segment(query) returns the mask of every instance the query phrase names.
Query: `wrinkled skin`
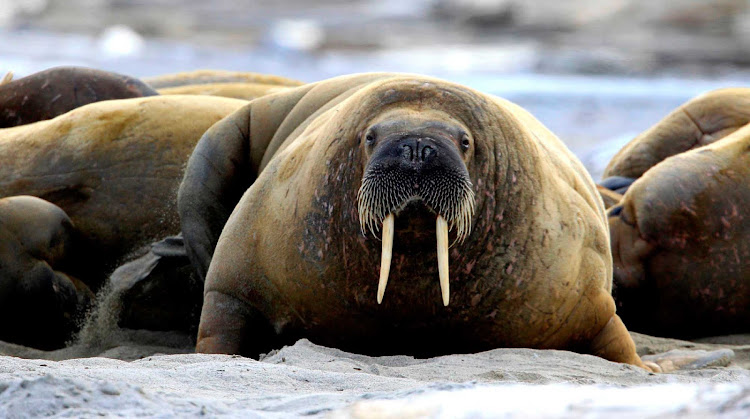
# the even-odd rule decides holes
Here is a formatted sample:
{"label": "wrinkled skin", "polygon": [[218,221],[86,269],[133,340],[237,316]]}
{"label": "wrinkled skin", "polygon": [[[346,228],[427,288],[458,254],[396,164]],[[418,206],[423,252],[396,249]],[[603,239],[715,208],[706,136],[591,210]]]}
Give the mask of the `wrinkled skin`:
{"label": "wrinkled skin", "polygon": [[105,71],[80,67],[55,67],[0,85],[0,128],[12,127],[50,119],[87,104],[107,100],[143,97],[157,95],[156,91],[136,78]]}
{"label": "wrinkled skin", "polygon": [[[614,263],[615,296],[618,303],[618,312],[629,327],[637,331],[662,336],[692,338],[750,331],[750,272],[747,268],[750,255],[750,218],[747,213],[750,197],[746,188],[750,164],[750,125],[745,127],[707,146],[670,157],[651,168],[629,188],[620,205],[611,208],[609,220]],[[714,120],[724,120],[720,114],[714,116]]]}
{"label": "wrinkled skin", "polygon": [[[86,289],[97,290],[109,272],[125,259],[153,241],[179,232],[179,221],[175,205],[177,188],[182,178],[185,163],[201,135],[213,124],[248,102],[224,98],[189,96],[154,97],[101,102],[82,107],[51,120],[0,130],[0,198],[29,194],[44,199],[43,204],[28,206],[22,223],[16,215],[0,222],[14,227],[14,232],[0,237],[0,246],[16,249],[0,253],[4,264],[0,274],[0,288],[13,291],[11,301],[25,301],[25,308],[34,307],[40,322],[50,326],[57,325],[64,316],[70,323],[85,307]],[[72,327],[68,322],[55,329],[58,333],[45,335],[46,328],[22,327],[18,333],[8,331],[12,323],[1,322],[0,335],[20,342],[47,347],[63,344]],[[36,239],[37,235],[56,230],[61,221],[47,221],[50,208],[54,208],[60,219],[67,220],[65,245],[56,250],[46,249],[45,242]],[[34,246],[17,247],[14,241],[34,241]],[[59,310],[50,308],[49,299],[62,301]],[[49,251],[55,256],[43,256]]]}
{"label": "wrinkled skin", "polygon": [[[392,74],[363,74],[327,80],[254,101],[211,128],[200,141],[189,162],[179,195],[179,211],[188,253],[206,283],[196,351],[254,355],[277,344],[305,337],[322,344],[365,353],[410,353],[420,355],[475,351],[498,347],[566,348],[642,366],[627,331],[615,313],[611,294],[611,260],[603,206],[585,169],[556,137],[525,111],[506,101],[436,79]],[[381,254],[381,241],[361,234],[356,195],[374,151],[368,151],[363,133],[380,123],[403,124],[406,136],[421,135],[408,127],[423,127],[426,119],[468,131],[471,147],[456,152],[468,173],[476,196],[471,235],[450,250],[450,305],[444,308],[438,288],[434,214],[417,201],[397,214],[389,285],[382,305],[375,298]],[[444,148],[456,136],[444,131]]]}

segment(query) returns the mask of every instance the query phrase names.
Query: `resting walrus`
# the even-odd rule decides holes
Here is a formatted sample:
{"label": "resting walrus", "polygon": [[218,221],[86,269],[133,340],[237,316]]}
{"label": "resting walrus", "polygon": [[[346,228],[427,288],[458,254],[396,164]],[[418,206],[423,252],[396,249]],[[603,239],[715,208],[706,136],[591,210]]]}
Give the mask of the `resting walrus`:
{"label": "resting walrus", "polygon": [[[746,213],[750,200],[750,191],[747,187],[750,175],[750,124],[707,146],[672,156],[654,165],[629,187],[620,204],[610,209],[611,238],[614,262],[615,295],[620,314],[629,327],[637,331],[662,336],[690,338],[750,332],[750,270],[747,262],[750,257],[750,218]],[[736,119],[730,107],[727,117],[719,108],[712,117],[716,121]],[[665,128],[657,126],[649,132]]]}
{"label": "resting walrus", "polygon": [[671,156],[712,143],[730,134],[750,122],[750,88],[727,88],[712,91],[699,96],[680,106],[651,128],[639,135],[623,147],[611,160],[604,171],[602,184],[606,184],[611,178],[618,178],[615,182],[618,187],[612,189],[623,194],[629,185],[656,164]]}
{"label": "resting walrus", "polygon": [[[256,100],[216,124],[201,139],[189,161],[177,200],[187,249],[201,274],[206,274],[204,301],[196,350],[202,352],[256,354],[276,337],[285,342],[303,336],[322,344],[367,353],[411,353],[423,355],[511,347],[571,349],[643,367],[632,340],[616,313],[611,294],[611,260],[604,210],[593,183],[578,160],[540,123],[517,105],[461,86],[426,77],[391,74],[364,74],[331,79]],[[382,229],[382,243],[373,236]]]}
{"label": "resting walrus", "polygon": [[156,91],[141,81],[132,77],[95,69],[80,67],[63,66],[49,69],[12,81],[0,83],[0,128],[4,128],[27,124],[52,118],[84,105],[105,100],[133,98],[157,95]]}
{"label": "resting walrus", "polygon": [[[147,98],[108,101],[87,105],[53,119],[12,128],[0,129],[0,199],[0,222],[0,276],[0,306],[6,307],[24,300],[11,322],[0,322],[0,339],[6,338],[40,347],[56,347],[65,343],[60,336],[69,334],[73,319],[69,313],[82,309],[81,302],[88,293],[101,285],[106,274],[128,255],[155,240],[179,232],[179,222],[175,205],[177,188],[181,180],[185,163],[201,135],[213,124],[248,102],[233,99],[191,96],[155,96]],[[67,317],[66,327],[56,327],[61,317]],[[17,195],[31,195],[42,199],[12,197]],[[54,307],[46,301],[60,301]]]}

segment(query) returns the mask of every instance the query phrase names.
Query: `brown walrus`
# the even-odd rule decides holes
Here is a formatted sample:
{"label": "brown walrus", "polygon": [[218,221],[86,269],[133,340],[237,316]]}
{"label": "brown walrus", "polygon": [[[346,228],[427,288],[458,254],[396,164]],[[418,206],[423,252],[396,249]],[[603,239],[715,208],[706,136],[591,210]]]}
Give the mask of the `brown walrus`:
{"label": "brown walrus", "polygon": [[[511,103],[462,86],[427,77],[393,74],[362,74],[331,79],[255,100],[215,125],[201,139],[189,161],[177,200],[187,251],[200,273],[207,276],[196,351],[255,355],[277,341],[286,342],[304,336],[318,343],[363,353],[409,353],[423,355],[476,351],[499,347],[522,347],[570,349],[644,367],[611,298],[611,259],[604,210],[595,187],[582,165],[549,130],[524,110]],[[383,241],[373,237],[382,224]],[[384,297],[387,280],[393,282]]]}
{"label": "brown walrus", "polygon": [[[627,144],[611,159],[603,174],[603,185],[611,178],[619,177],[617,192],[624,193],[628,185],[652,167],[668,157],[712,143],[730,134],[750,122],[750,88],[727,88],[712,91],[699,96],[680,106],[651,128],[642,133]],[[628,183],[622,183],[621,179],[628,179]]]}
{"label": "brown walrus", "polygon": [[104,100],[134,98],[157,95],[156,91],[136,78],[91,68],[65,66],[52,68],[12,81],[0,84],[0,129],[50,119],[84,105]]}
{"label": "brown walrus", "polygon": [[[15,325],[29,336],[24,342],[37,346],[54,347],[64,344],[58,333],[45,335],[42,325],[53,326],[59,320],[53,316],[39,318],[38,313],[69,313],[70,305],[82,309],[79,303],[88,288],[96,290],[108,272],[131,253],[148,244],[180,230],[176,206],[176,195],[186,162],[200,136],[214,123],[244,105],[246,101],[214,97],[188,96],[154,96],[154,97],[100,102],[81,107],[51,120],[0,130],[0,198],[22,195],[36,196],[33,206],[25,197],[23,221],[18,221],[18,210],[7,216],[0,210],[0,226],[12,227],[13,233],[0,236],[0,247],[13,247],[13,252],[1,252],[0,291],[16,301],[37,301],[23,306],[30,314],[16,311]],[[50,213],[67,222],[64,239],[50,239],[47,245],[36,238],[43,233],[50,237],[63,237],[55,232],[63,221],[49,217]],[[38,307],[51,300],[60,301],[61,309],[44,311]],[[0,338],[5,335],[9,324],[3,321],[0,325]],[[33,263],[47,268],[26,269]],[[14,241],[35,243],[18,247]],[[66,277],[80,280],[84,287]],[[78,294],[69,293],[75,289],[83,290]]]}
{"label": "brown walrus", "polygon": [[3,320],[0,326],[0,340],[49,349],[53,348],[66,340],[77,326],[82,307],[87,307],[93,301],[93,294],[88,287],[73,274],[79,267],[68,263],[66,256],[73,246],[75,233],[72,222],[60,208],[39,198],[28,196],[16,196],[0,199],[0,316]]}
{"label": "brown walrus", "polygon": [[[652,167],[630,186],[620,204],[610,209],[609,218],[614,264],[615,297],[618,303],[618,311],[629,327],[637,331],[662,336],[688,338],[750,332],[750,219],[746,212],[750,202],[750,191],[747,187],[750,174],[750,124],[711,144],[667,158]],[[729,108],[726,118],[720,108],[711,116],[714,121],[742,120],[733,106],[737,101],[727,101]],[[648,132],[666,132],[667,128],[656,126]]]}

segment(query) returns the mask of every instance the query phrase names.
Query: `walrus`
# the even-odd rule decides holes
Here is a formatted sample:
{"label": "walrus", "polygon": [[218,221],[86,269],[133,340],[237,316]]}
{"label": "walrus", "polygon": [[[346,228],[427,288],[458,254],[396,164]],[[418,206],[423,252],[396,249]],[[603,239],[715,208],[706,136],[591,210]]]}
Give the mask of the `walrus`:
{"label": "walrus", "polygon": [[303,82],[276,75],[263,74],[252,72],[231,71],[225,70],[195,70],[193,71],[167,74],[143,78],[143,81],[153,88],[158,89],[206,84],[225,83],[252,83],[282,86],[295,87],[304,84]]}
{"label": "walrus", "polygon": [[187,253],[206,282],[196,352],[253,355],[269,348],[269,342],[288,342],[303,336],[323,345],[369,354],[408,353],[421,356],[509,347],[570,349],[649,369],[636,354],[632,339],[617,314],[611,294],[611,259],[604,208],[589,174],[567,148],[535,118],[513,103],[449,82],[423,76],[378,73],[346,76],[314,83],[255,100],[217,123],[201,138],[188,163],[177,201]]}
{"label": "walrus", "polygon": [[247,100],[252,100],[259,97],[285,90],[292,87],[286,86],[282,86],[274,84],[254,83],[246,83],[215,83],[188,85],[162,88],[158,90],[159,94],[166,95],[176,94],[207,95],[233,98]]}
{"label": "walrus", "polygon": [[[240,100],[200,96],[154,96],[145,98],[105,101],[84,106],[50,120],[0,130],[0,198],[28,195],[38,198],[36,206],[27,205],[22,222],[16,214],[9,222],[0,212],[0,225],[11,226],[15,234],[0,236],[0,247],[14,247],[14,252],[3,254],[3,268],[0,272],[0,288],[17,290],[13,301],[38,301],[33,307],[46,304],[47,298],[70,302],[55,313],[68,313],[69,307],[86,293],[77,281],[95,293],[109,272],[135,252],[156,240],[180,232],[176,203],[176,195],[186,162],[199,138],[209,127],[247,102]],[[47,248],[36,237],[60,224],[56,219],[46,223],[46,229],[37,227],[51,211],[67,221],[64,247],[56,253],[60,240],[50,240]],[[42,346],[61,346],[64,342],[58,334],[46,335],[34,326],[18,329],[27,334],[45,337],[28,337],[28,343],[37,345],[36,339],[48,339]],[[32,270],[26,266],[36,261],[46,261],[48,269]],[[16,240],[27,242],[33,240],[36,245],[17,248]],[[49,315],[43,320],[50,325],[56,324],[56,317]],[[0,324],[0,337],[9,326],[6,321]],[[56,254],[53,264],[45,252]],[[69,293],[74,289],[80,290],[77,296]],[[43,296],[50,288],[53,296]],[[61,333],[71,328],[66,326],[60,328]]]}
{"label": "walrus", "polygon": [[83,67],[64,66],[51,68],[16,80],[0,83],[0,129],[50,119],[87,104],[105,100],[133,98],[157,95],[156,91],[136,78],[115,73]]}
{"label": "walrus", "polygon": [[[628,185],[658,163],[671,156],[712,143],[732,133],[750,122],[750,88],[726,88],[708,92],[695,98],[680,106],[652,127],[636,137],[627,144],[611,159],[604,171],[602,185],[611,177],[620,177],[617,188],[619,193],[624,193]],[[622,183],[621,179],[628,179],[628,183]]]}
{"label": "walrus", "polygon": [[[750,270],[747,262],[750,257],[750,220],[745,211],[750,202],[750,191],[746,186],[750,178],[750,124],[708,145],[672,156],[653,166],[631,185],[619,204],[609,210],[609,219],[614,265],[615,296],[620,314],[629,327],[640,332],[666,337],[691,338],[750,332]],[[725,120],[740,120],[731,106]],[[724,120],[724,112],[719,111],[712,119],[719,121]],[[667,130],[658,126],[649,131]],[[735,105],[736,101],[727,101],[728,105]]]}
{"label": "walrus", "polygon": [[67,262],[66,255],[74,241],[74,226],[69,217],[58,207],[39,198],[28,196],[16,196],[0,199],[0,318],[4,319],[0,328],[0,339],[47,349],[55,348],[55,342],[64,342],[76,327],[81,309],[90,306],[94,296],[89,287],[74,275],[78,267]]}

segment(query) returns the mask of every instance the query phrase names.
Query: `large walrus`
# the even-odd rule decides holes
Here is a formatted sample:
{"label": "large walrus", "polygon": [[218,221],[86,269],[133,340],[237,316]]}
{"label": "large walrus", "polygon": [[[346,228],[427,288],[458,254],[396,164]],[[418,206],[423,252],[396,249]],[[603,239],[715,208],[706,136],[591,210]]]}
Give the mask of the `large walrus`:
{"label": "large walrus", "polygon": [[[569,349],[644,367],[611,298],[611,258],[604,210],[594,185],[582,165],[551,132],[524,110],[509,102],[455,84],[420,76],[389,74],[362,74],[331,79],[258,99],[213,126],[200,141],[190,159],[177,199],[187,251],[201,273],[207,276],[196,351],[255,355],[277,339],[285,342],[304,336],[322,344],[365,353],[411,353],[421,355],[474,351],[500,347],[521,347]],[[374,236],[381,230],[382,242]]]}
{"label": "large walrus", "polygon": [[132,77],[95,69],[80,67],[63,66],[49,69],[12,81],[0,83],[0,129],[50,119],[84,105],[105,100],[133,98],[157,95],[156,91],[141,81]]}
{"label": "large walrus", "polygon": [[[40,347],[56,347],[64,343],[60,336],[70,332],[72,320],[64,327],[58,327],[58,317],[70,317],[71,306],[81,309],[80,301],[99,286],[107,273],[128,255],[155,240],[180,231],[176,207],[176,195],[186,162],[201,135],[217,121],[244,105],[246,101],[214,97],[186,96],[155,96],[146,98],[106,101],[84,106],[50,120],[0,130],[0,199],[0,227],[0,281],[0,307],[17,307],[19,302],[36,302],[21,305],[14,313],[13,331],[7,323],[8,317],[0,316],[0,337]],[[41,198],[19,197],[15,195],[29,195]],[[18,329],[26,338],[18,337]]]}
{"label": "large walrus", "polygon": [[[750,119],[750,89],[734,89],[738,97],[724,96],[726,109],[717,102],[710,113],[703,114],[691,127],[713,121],[724,129],[712,135],[723,138],[708,145],[672,156],[656,163],[629,187],[620,204],[610,209],[609,217],[614,264],[615,295],[620,314],[629,327],[637,331],[662,336],[686,338],[750,332],[750,217],[747,213],[750,201],[750,124],[736,130],[735,123]],[[664,135],[654,138],[648,133],[665,133],[678,127],[667,119],[648,131],[642,138],[655,144],[666,139]],[[679,131],[669,141],[689,143],[695,136],[684,138]],[[729,89],[703,97],[730,94]],[[746,103],[744,116],[737,104]]]}

